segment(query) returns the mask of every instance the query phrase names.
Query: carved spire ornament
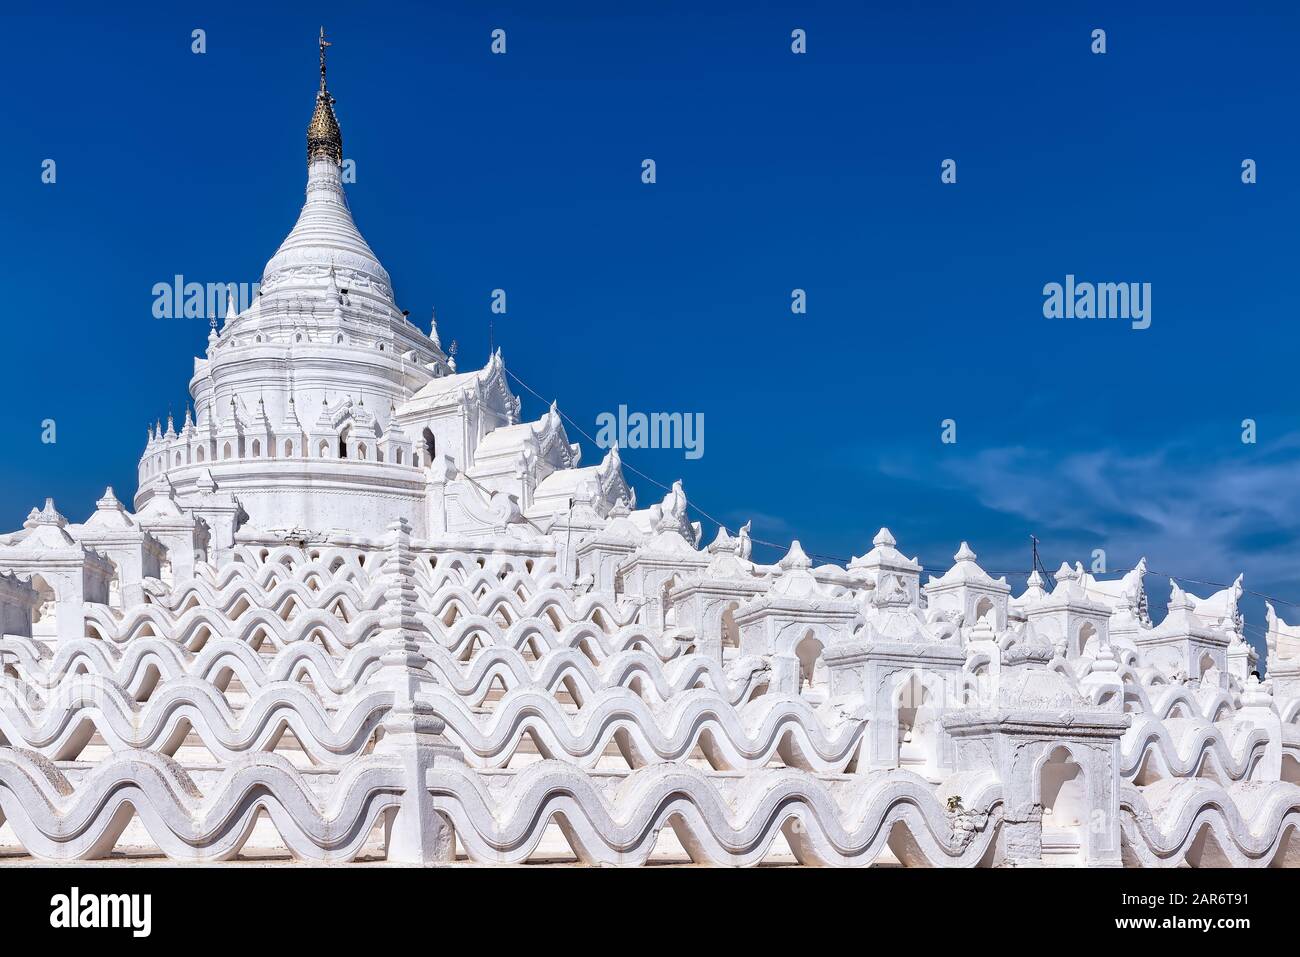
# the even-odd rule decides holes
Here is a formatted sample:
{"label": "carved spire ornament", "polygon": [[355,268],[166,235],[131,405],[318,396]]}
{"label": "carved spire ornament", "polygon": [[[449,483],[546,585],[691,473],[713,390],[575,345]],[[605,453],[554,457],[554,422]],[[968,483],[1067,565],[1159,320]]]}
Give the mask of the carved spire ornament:
{"label": "carved spire ornament", "polygon": [[326,83],[326,48],[332,44],[326,40],[322,25],[319,38],[320,74],[320,86],[317,95],[315,109],[308,128],[307,140],[309,164],[319,157],[329,158],[337,165],[342,165],[342,153],[341,132],[333,109],[334,99],[329,93]]}

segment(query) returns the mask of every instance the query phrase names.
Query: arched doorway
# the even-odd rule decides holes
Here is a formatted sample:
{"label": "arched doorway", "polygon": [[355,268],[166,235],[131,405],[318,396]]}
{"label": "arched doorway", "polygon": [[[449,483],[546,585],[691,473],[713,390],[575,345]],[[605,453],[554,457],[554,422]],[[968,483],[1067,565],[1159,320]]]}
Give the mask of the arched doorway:
{"label": "arched doorway", "polygon": [[938,770],[938,703],[923,682],[919,673],[912,672],[898,689],[896,700],[897,732],[897,766],[915,771],[923,776],[930,776]]}
{"label": "arched doorway", "polygon": [[1096,657],[1099,647],[1098,632],[1095,626],[1090,622],[1086,622],[1079,628],[1078,641],[1078,655]]}
{"label": "arched doorway", "polygon": [[795,648],[795,655],[799,663],[799,672],[798,693],[818,703],[826,699],[828,692],[828,684],[825,664],[822,655],[824,648],[823,644],[810,629]]}
{"label": "arched doorway", "polygon": [[660,590],[660,600],[662,612],[662,623],[664,628],[671,628],[677,625],[677,609],[670,597],[671,590],[679,584],[678,575],[673,575],[670,579],[663,583]]}
{"label": "arched doorway", "polygon": [[1198,677],[1204,677],[1207,671],[1216,667],[1216,663],[1209,652],[1202,654],[1198,664]]}
{"label": "arched doorway", "polygon": [[1039,802],[1042,808],[1042,845],[1044,858],[1051,857],[1065,862],[1069,860],[1081,861],[1085,850],[1084,844],[1088,819],[1088,806],[1085,775],[1081,766],[1075,762],[1068,748],[1061,746],[1052,751],[1039,770]]}
{"label": "arched doorway", "polygon": [[734,612],[739,608],[739,602],[733,601],[728,604],[721,615],[721,644],[724,650],[728,648],[739,648],[740,642],[739,630],[736,624]]}
{"label": "arched doorway", "polygon": [[31,579],[31,584],[38,594],[38,602],[32,612],[32,637],[49,638],[56,638],[58,633],[58,620],[57,595],[52,586],[40,574],[34,574]]}
{"label": "arched doorway", "polygon": [[119,565],[110,559],[109,563],[112,568],[112,576],[109,582],[107,600],[108,606],[121,610],[124,606],[122,591],[122,578]]}

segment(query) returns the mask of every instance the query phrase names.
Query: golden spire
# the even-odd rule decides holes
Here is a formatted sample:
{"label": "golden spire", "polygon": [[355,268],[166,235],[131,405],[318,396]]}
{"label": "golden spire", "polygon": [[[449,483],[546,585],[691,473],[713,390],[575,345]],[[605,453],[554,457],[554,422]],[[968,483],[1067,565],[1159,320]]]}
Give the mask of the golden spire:
{"label": "golden spire", "polygon": [[331,158],[336,165],[341,165],[342,159],[341,133],[332,106],[335,101],[328,91],[326,84],[326,47],[333,45],[326,40],[322,25],[319,38],[320,74],[320,88],[318,92],[315,109],[309,125],[307,139],[309,164],[318,156]]}

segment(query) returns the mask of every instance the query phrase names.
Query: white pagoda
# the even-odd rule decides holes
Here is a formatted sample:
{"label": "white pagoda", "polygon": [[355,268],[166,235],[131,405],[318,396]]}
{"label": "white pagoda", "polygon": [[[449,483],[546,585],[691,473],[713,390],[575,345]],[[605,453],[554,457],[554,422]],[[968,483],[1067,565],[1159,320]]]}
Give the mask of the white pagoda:
{"label": "white pagoda", "polygon": [[220,330],[213,326],[205,357],[196,358],[190,386],[194,410],[177,432],[171,421],[151,431],[139,464],[138,510],[164,496],[208,526],[213,559],[220,561],[236,543],[303,530],[315,535],[376,536],[395,520],[406,519],[417,537],[492,535],[570,507],[574,491],[589,482],[596,492],[590,504],[603,516],[621,498],[634,502],[613,450],[595,467],[580,468],[581,449],[569,441],[555,408],[533,423],[520,421],[520,402],[510,389],[499,349],[482,369],[461,373],[441,346],[435,322],[424,335],[398,307],[389,275],[355,225],[347,204],[341,173],[342,139],[328,87],[322,46],[320,85],[307,135],[307,195],[298,220],[264,269],[256,299],[240,314],[231,306]]}

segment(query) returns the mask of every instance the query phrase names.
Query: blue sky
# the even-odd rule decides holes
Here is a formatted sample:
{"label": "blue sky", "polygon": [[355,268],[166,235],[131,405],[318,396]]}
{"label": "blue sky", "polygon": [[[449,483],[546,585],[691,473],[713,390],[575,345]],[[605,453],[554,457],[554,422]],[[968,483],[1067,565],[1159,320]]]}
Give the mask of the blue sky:
{"label": "blue sky", "polygon": [[[1029,533],[1038,534],[1049,567],[1105,549],[1112,569],[1145,555],[1157,571],[1221,582],[1244,570],[1248,587],[1300,602],[1300,436],[1295,389],[1298,57],[1294,5],[1122,4],[706,4],[550,4],[140,4],[131,9],[17,4],[7,16],[5,150],[0,153],[0,228],[9,439],[0,449],[0,525],[11,529],[48,494],[73,519],[83,518],[106,483],[130,497],[146,422],[184,408],[192,357],[204,349],[205,321],[153,319],[151,287],[179,273],[199,281],[253,281],[293,222],[302,199],[305,130],[316,84],[315,29],[324,21],[346,155],[358,168],[350,199],[358,224],[394,278],[399,303],[422,321],[436,304],[444,341],[458,339],[462,369],[485,360],[491,289],[506,288],[510,312],[495,325],[510,368],[594,435],[597,415],[618,409],[703,413],[706,454],[688,461],[681,450],[627,451],[625,460],[664,483],[682,477],[690,500],[733,526],[752,516],[755,536],[835,557],[863,553],[879,525],[889,525],[905,551],[942,568],[964,537],[990,569],[1027,570]],[[1152,327],[1042,317],[1042,287],[1065,278],[1152,283]],[[490,55],[489,32],[507,30],[508,54]],[[808,55],[790,53],[792,28],[808,31]],[[807,315],[789,311],[792,288],[808,290]],[[1241,184],[1242,159],[1257,160],[1258,184]],[[1241,443],[1241,419],[1258,422],[1258,444]],[[958,183],[939,182],[944,158],[958,161]],[[957,443],[940,444],[942,419],[957,420]],[[1090,32],[1107,30],[1107,54],[1090,53]],[[41,444],[41,421],[56,419],[58,443]],[[207,31],[207,53],[190,53],[192,29]],[[645,157],[657,161],[658,183],[639,181]],[[40,182],[44,158],[57,161],[57,184]],[[643,503],[659,495],[634,475]]]}

